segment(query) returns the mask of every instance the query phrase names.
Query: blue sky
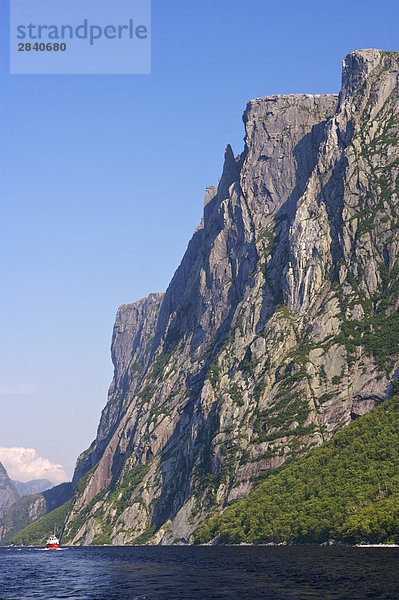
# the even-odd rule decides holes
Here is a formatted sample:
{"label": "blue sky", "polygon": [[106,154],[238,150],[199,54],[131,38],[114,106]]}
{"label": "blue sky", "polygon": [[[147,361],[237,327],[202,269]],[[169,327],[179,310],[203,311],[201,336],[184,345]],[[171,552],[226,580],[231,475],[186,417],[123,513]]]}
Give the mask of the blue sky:
{"label": "blue sky", "polygon": [[373,47],[398,51],[398,3],[388,0],[377,4],[369,0],[335,3],[253,0],[203,0],[199,2],[152,0],[152,75],[9,75],[7,2],[1,2],[0,113],[1,214],[0,219],[1,268],[0,359],[0,446],[34,448],[40,456],[63,465],[70,476],[78,454],[92,442],[113,373],[109,349],[115,312],[120,304],[134,301],[152,292],[165,290],[201,217],[205,185],[217,184],[227,142],[237,154],[243,149],[242,113],[248,99],[275,93],[326,93],[339,91],[342,57],[355,48]]}

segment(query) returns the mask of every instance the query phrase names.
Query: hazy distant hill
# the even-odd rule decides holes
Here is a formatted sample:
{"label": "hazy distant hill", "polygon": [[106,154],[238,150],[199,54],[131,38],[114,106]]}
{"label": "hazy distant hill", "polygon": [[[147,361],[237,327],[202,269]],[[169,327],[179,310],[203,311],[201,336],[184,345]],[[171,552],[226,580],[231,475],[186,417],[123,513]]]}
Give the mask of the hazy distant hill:
{"label": "hazy distant hill", "polygon": [[40,493],[53,487],[54,487],[54,483],[53,483],[46,479],[37,479],[33,480],[24,483],[16,481],[11,482],[15,485],[21,497],[26,494],[35,494]]}

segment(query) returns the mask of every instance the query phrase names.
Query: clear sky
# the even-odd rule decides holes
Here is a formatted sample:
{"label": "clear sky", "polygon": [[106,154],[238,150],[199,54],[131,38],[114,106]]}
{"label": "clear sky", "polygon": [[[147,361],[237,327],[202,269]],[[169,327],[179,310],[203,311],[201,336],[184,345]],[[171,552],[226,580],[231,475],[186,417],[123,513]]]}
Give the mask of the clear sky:
{"label": "clear sky", "polygon": [[[9,75],[8,32],[8,1],[1,1],[0,113],[1,219],[0,407],[0,447],[33,448],[37,456],[62,466],[70,477],[77,457],[93,440],[113,373],[109,350],[115,313],[120,304],[134,301],[152,292],[165,290],[180,261],[188,241],[201,216],[205,186],[216,184],[221,170],[225,145],[230,142],[236,155],[243,147],[242,113],[248,99],[275,93],[326,93],[339,91],[342,57],[353,49],[373,47],[399,51],[398,0],[338,0],[334,3],[255,0],[152,0],[152,75]],[[22,450],[12,451],[20,458]]]}

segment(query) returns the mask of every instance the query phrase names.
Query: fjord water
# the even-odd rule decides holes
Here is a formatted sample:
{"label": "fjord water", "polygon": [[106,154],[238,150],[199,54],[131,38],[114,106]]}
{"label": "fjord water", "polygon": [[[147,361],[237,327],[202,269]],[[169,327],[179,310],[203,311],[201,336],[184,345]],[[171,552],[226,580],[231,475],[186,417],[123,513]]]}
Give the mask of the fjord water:
{"label": "fjord water", "polygon": [[13,600],[38,599],[49,600],[65,598],[80,600],[207,600],[213,599],[240,600],[261,598],[268,600],[332,600],[399,599],[399,548],[304,547],[300,546],[282,547],[130,547],[68,548],[56,551],[28,548],[0,548],[0,600]]}

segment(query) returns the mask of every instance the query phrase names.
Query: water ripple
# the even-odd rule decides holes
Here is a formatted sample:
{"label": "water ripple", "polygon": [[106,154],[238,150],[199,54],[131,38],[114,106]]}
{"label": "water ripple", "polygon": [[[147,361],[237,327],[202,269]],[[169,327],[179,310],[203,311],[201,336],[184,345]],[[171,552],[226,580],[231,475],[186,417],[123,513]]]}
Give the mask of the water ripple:
{"label": "water ripple", "polygon": [[44,552],[40,549],[0,548],[0,600],[57,600],[61,599],[80,600],[334,600],[399,600],[399,548],[251,547],[138,547],[116,548],[66,548],[58,552]]}

